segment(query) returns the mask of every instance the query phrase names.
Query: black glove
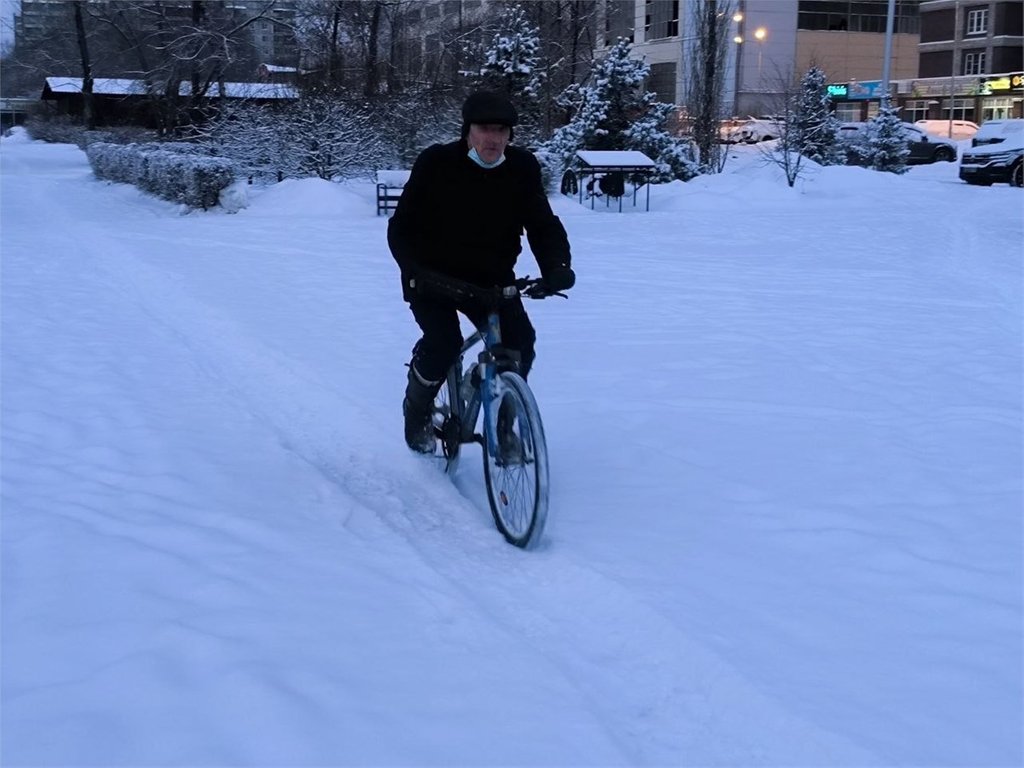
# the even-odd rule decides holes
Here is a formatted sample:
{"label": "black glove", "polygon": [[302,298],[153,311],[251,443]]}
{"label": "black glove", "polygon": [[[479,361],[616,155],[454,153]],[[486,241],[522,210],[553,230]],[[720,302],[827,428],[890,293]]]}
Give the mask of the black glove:
{"label": "black glove", "polygon": [[552,291],[564,291],[573,287],[575,283],[575,273],[569,266],[559,266],[552,269],[544,277],[548,289]]}

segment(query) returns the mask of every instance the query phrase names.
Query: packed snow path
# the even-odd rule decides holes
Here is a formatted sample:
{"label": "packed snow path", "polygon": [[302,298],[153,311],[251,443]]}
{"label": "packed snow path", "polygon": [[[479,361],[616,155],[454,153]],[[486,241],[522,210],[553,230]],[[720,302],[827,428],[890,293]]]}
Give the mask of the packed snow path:
{"label": "packed snow path", "polygon": [[966,188],[947,163],[898,178],[851,168],[826,169],[791,191],[749,153],[721,177],[654,189],[651,213],[610,214],[555,200],[573,243],[579,282],[570,299],[529,304],[540,338],[534,385],[549,434],[553,491],[546,545],[530,554],[506,546],[489,520],[477,451],[468,451],[454,485],[402,446],[399,403],[415,327],[403,303],[369,185],[290,181],[258,192],[241,214],[191,213],[92,178],[83,153],[71,146],[30,143],[21,135],[0,143],[2,248],[3,764],[141,765],[1013,765],[1021,763],[1021,198],[1019,190]]}

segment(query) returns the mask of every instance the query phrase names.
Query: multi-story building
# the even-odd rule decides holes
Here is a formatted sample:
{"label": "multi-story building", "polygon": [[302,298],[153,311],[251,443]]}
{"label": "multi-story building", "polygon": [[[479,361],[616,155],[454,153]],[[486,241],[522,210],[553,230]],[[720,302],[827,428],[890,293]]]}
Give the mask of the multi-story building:
{"label": "multi-story building", "polygon": [[952,119],[982,122],[989,119],[1024,116],[1024,0],[926,0],[920,5],[921,27],[919,70],[915,79],[898,83],[900,98],[907,119]]}
{"label": "multi-story building", "polygon": [[975,75],[1020,71],[1024,63],[1024,0],[927,0],[921,4],[921,36],[918,77],[923,78]]}
{"label": "multi-story building", "polygon": [[[293,30],[297,4],[296,0],[277,0],[268,11],[266,0],[229,0],[228,2],[208,3],[207,13],[215,12],[220,18],[242,21],[255,18],[253,22],[246,26],[251,57],[262,63],[293,66],[298,64],[298,48]],[[64,44],[73,39],[72,4],[64,0],[21,0],[19,9],[14,18],[15,45],[22,48],[54,46],[56,34]],[[159,13],[141,12],[132,17],[138,32],[144,35],[157,32],[160,25],[169,19],[184,24],[191,22],[193,7],[191,0],[163,0],[159,2],[139,2],[134,6],[139,10],[159,8]],[[111,4],[102,0],[89,0],[96,12],[103,13]]]}
{"label": "multi-story building", "polygon": [[[881,79],[888,0],[735,0],[731,3],[720,0],[719,7],[733,15],[727,29],[725,105],[737,116],[776,112],[784,85],[813,65],[821,67],[832,82],[869,82]],[[651,86],[662,100],[682,105],[686,99],[687,51],[695,37],[693,14],[700,4],[691,0],[604,0],[599,3],[599,29],[605,30],[601,43],[606,47],[621,35],[633,40],[635,53],[645,58],[652,67]],[[918,13],[919,0],[897,0],[891,77],[911,77],[916,76],[919,34]]]}

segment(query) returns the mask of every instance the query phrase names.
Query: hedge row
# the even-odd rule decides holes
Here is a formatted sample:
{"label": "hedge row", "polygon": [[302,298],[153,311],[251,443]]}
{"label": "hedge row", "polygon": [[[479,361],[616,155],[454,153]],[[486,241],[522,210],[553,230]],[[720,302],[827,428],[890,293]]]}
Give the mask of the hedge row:
{"label": "hedge row", "polygon": [[92,143],[86,149],[93,171],[98,178],[132,184],[153,195],[192,207],[206,209],[217,205],[220,192],[234,182],[236,171],[234,163],[223,158],[197,155],[180,151],[170,151],[159,144],[140,144],[121,145],[106,143]]}

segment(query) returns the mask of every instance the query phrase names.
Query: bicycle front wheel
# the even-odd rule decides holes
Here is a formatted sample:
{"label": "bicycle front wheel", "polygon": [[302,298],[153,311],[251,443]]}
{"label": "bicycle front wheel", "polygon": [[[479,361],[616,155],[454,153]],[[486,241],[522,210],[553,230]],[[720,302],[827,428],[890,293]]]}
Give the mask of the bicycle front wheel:
{"label": "bicycle front wheel", "polygon": [[544,431],[536,401],[524,379],[514,372],[502,372],[496,382],[497,398],[491,411],[490,422],[485,425],[484,453],[484,473],[489,502],[497,528],[509,543],[527,549],[535,547],[540,540],[546,522],[548,503],[548,459]]}

